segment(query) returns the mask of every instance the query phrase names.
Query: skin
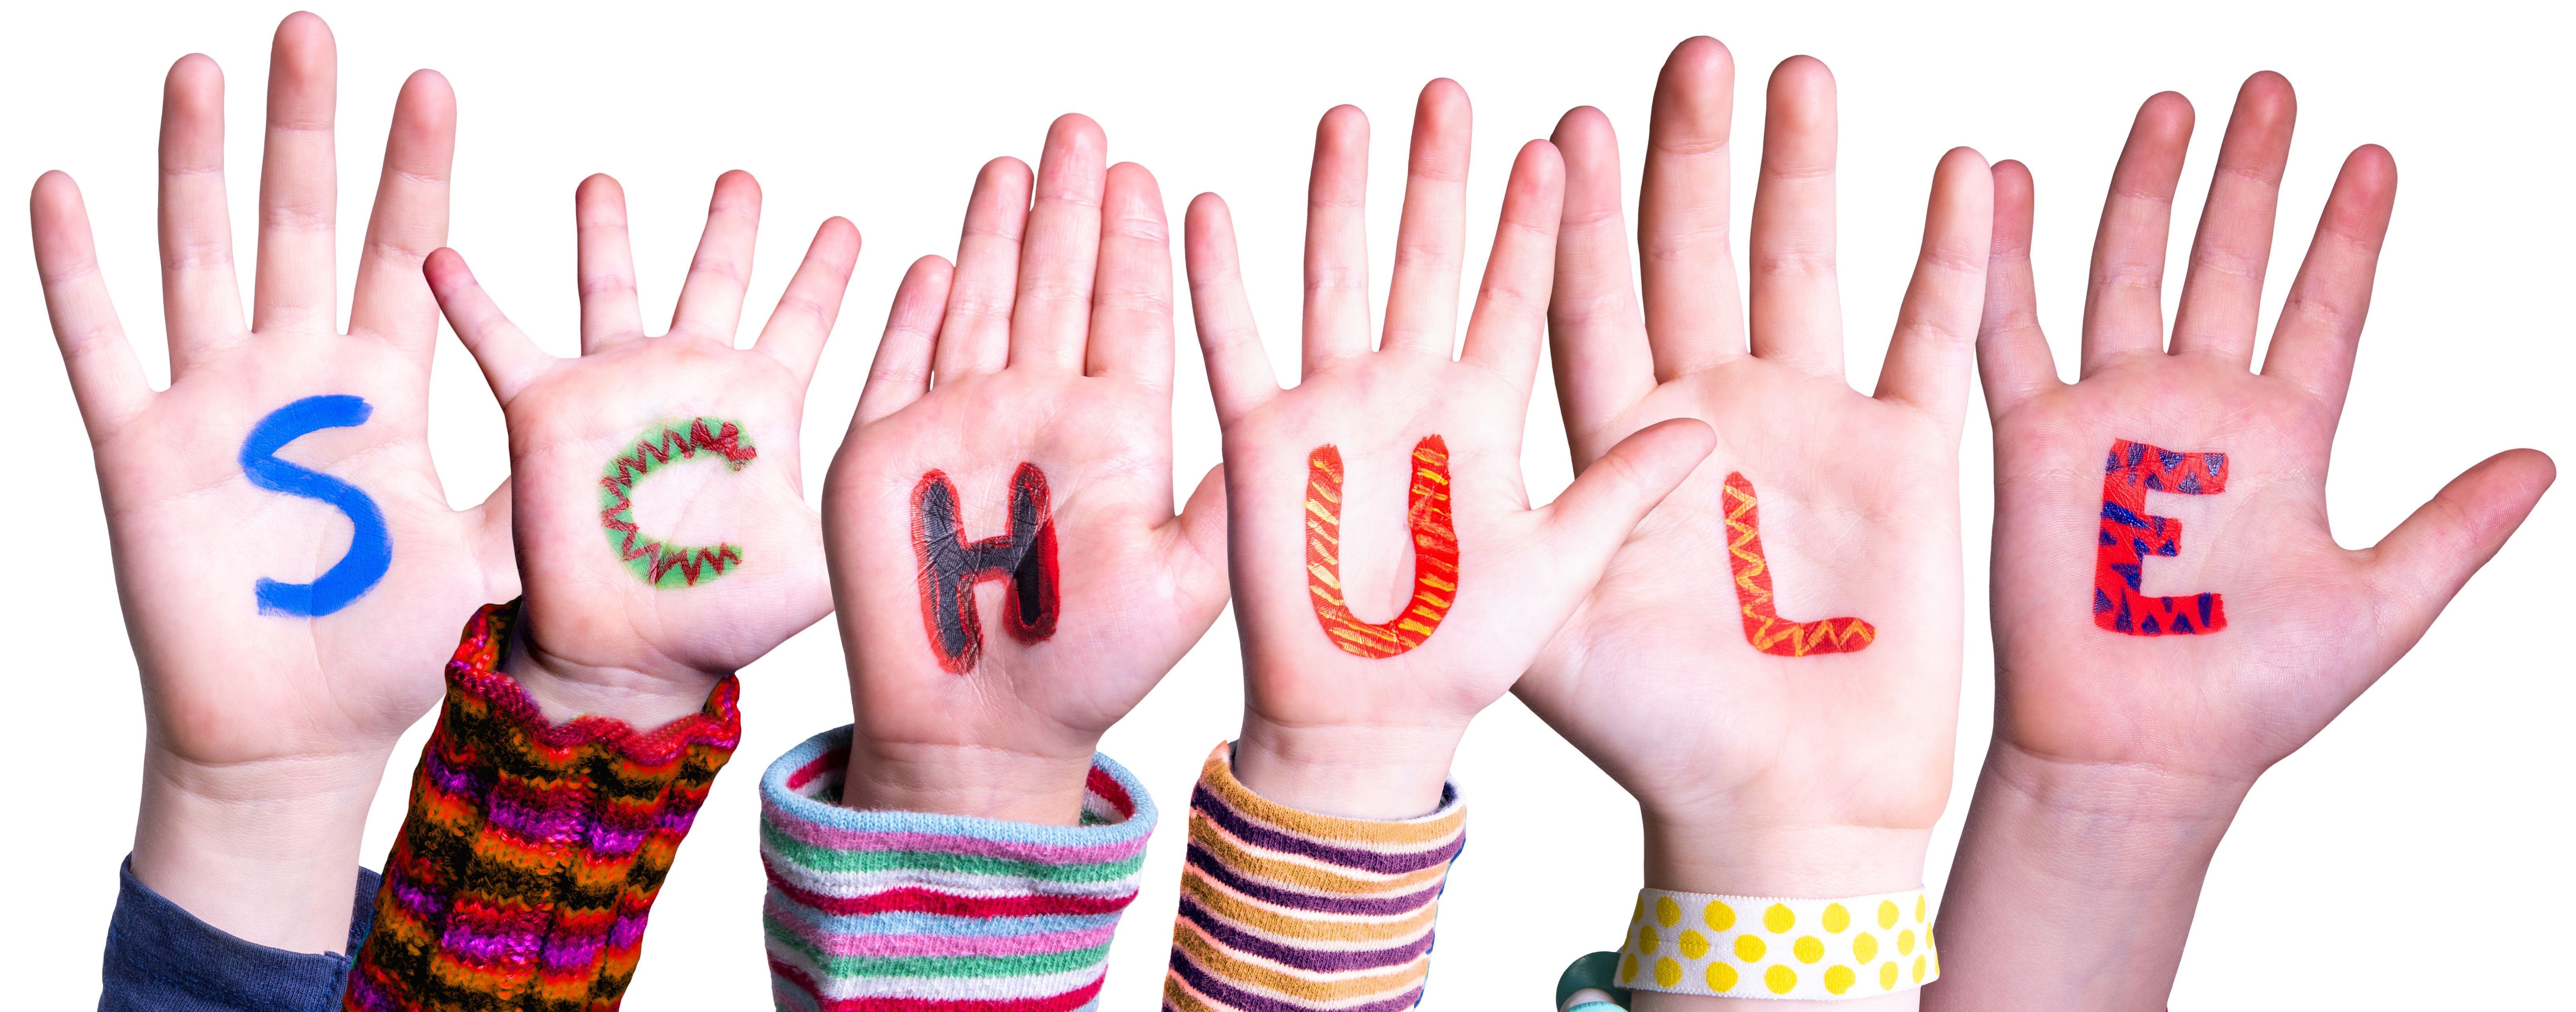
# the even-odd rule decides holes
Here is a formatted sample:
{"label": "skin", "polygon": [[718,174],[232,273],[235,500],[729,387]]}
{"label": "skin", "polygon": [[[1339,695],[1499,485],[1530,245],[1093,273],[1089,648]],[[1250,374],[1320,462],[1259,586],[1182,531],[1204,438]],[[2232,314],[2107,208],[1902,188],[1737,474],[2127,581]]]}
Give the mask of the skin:
{"label": "skin", "polygon": [[[1521,432],[1538,360],[1567,174],[1554,145],[1535,140],[1523,148],[1508,180],[1496,240],[1459,356],[1452,358],[1464,243],[1470,115],[1464,90],[1443,79],[1424,88],[1417,113],[1382,347],[1372,348],[1365,236],[1366,118],[1349,106],[1328,111],[1318,131],[1306,248],[1307,290],[1301,376],[1294,389],[1277,386],[1244,293],[1229,214],[1213,194],[1193,201],[1185,232],[1193,303],[1224,439],[1233,589],[1247,675],[1246,716],[1233,764],[1244,784],[1270,799],[1312,811],[1363,818],[1408,818],[1434,811],[1456,747],[1470,719],[1510,687],[1591,587],[1628,531],[1709,449],[1708,427],[1687,419],[1644,428],[1612,447],[1551,505],[1532,509],[1520,471]],[[1412,594],[1410,543],[1403,533],[1405,477],[1416,440],[1441,434],[1451,452],[1452,506],[1461,555],[1459,588],[1445,620],[1420,647],[1388,659],[1364,659],[1339,650],[1320,628],[1307,592],[1305,499],[1308,453],[1334,443],[1345,458],[1342,581],[1358,619],[1389,620]]]}
{"label": "skin", "polygon": [[[1716,449],[1622,544],[1600,583],[1514,691],[1638,798],[1645,823],[1644,884],[1689,892],[1805,897],[1843,896],[1918,888],[1930,832],[1947,799],[1956,722],[1962,606],[1957,483],[1958,448],[1991,224],[1987,165],[1966,148],[1947,153],[1935,171],[1920,253],[1874,397],[1847,384],[1834,270],[1834,83],[1812,57],[1784,60],[1771,77],[1749,252],[1750,288],[1739,303],[1728,226],[1734,64],[1716,40],[1696,37],[1675,48],[1657,84],[1636,239],[1643,263],[1642,296],[1631,281],[1615,137],[1599,110],[1574,109],[1555,134],[1567,162],[1567,194],[1551,318],[1559,390],[1577,471],[1588,476],[1614,443],[1663,418],[1699,418],[1719,433]],[[1728,559],[1723,481],[1733,471],[1752,479],[1782,615],[1797,619],[1858,615],[1879,629],[1861,652],[1792,658],[1761,654],[1745,639]],[[1637,1009],[1713,1008],[1766,1003],[1639,991]],[[1912,1007],[1911,992],[1849,1003],[1866,1007]]]}
{"label": "skin", "polygon": [[[1172,281],[1169,232],[1155,179],[1138,164],[1105,165],[1106,136],[1089,118],[1068,114],[1051,128],[1036,172],[1007,156],[988,163],[974,184],[955,265],[935,255],[916,262],[901,285],[854,419],[825,484],[825,537],[857,724],[843,804],[1068,825],[1078,822],[1090,760],[1102,734],[1132,709],[1206,631],[1226,602],[1223,486],[1213,471],[1176,516],[1171,469]],[[925,627],[912,541],[912,491],[928,470],[944,470],[956,487],[967,541],[1007,534],[1010,478],[1022,461],[1037,464],[1047,476],[1059,543],[1060,621],[1050,639],[1023,645],[1003,630],[1007,580],[978,584],[985,653],[976,669],[959,675],[941,668]]]}
{"label": "skin", "polygon": [[[699,711],[715,683],[821,618],[831,607],[817,515],[805,505],[797,442],[803,398],[859,250],[858,231],[843,218],[826,220],[752,347],[734,347],[756,238],[761,192],[749,174],[734,170],[717,179],[707,224],[666,334],[643,334],[621,189],[608,176],[591,176],[576,190],[581,355],[554,358],[508,321],[453,250],[439,250],[424,270],[451,325],[476,358],[505,413],[513,458],[515,541],[527,590],[505,667],[556,721],[584,713],[615,718],[645,732]],[[695,417],[737,421],[759,455],[737,473],[710,457],[664,464],[636,488],[637,517],[647,530],[676,543],[740,545],[744,561],[720,580],[658,590],[630,572],[601,532],[598,489],[602,464],[627,448],[650,424]]]}
{"label": "skin", "polygon": [[[506,496],[465,511],[449,510],[425,440],[428,386],[438,315],[418,265],[444,238],[456,107],[445,80],[430,70],[412,75],[398,99],[345,332],[336,308],[335,46],[322,20],[299,12],[279,25],[272,53],[251,314],[244,322],[225,201],[221,72],[207,56],[187,55],[168,74],[161,141],[160,232],[171,385],[154,392],[113,312],[77,187],[59,171],[40,178],[30,201],[36,256],[50,315],[95,454],[124,613],[143,685],[148,738],[132,868],[144,883],[216,927],[251,942],[307,953],[344,947],[364,819],[397,737],[441,698],[441,666],[475,606],[514,595]],[[319,431],[289,444],[281,456],[354,484],[382,508],[391,537],[392,568],[371,591],[337,613],[312,619],[259,613],[253,594],[259,577],[301,582],[327,568],[345,548],[347,522],[328,506],[255,488],[236,460],[241,439],[260,418],[290,401],[320,393],[362,396],[375,410],[364,426]]]}
{"label": "skin", "polygon": [[[1944,977],[1924,994],[1927,1009],[2162,1009],[2214,849],[2256,777],[2313,737],[2412,647],[2464,582],[2500,548],[2554,478],[2553,462],[2534,450],[2507,451],[2468,469],[2373,547],[2347,551],[2330,536],[2324,492],[2329,457],[2396,192],[2396,169],[2388,151],[2364,145],[2344,160],[2259,372],[2251,362],[2266,265],[2296,108],[2289,82],[2267,71],[2246,81],[2228,125],[2168,344],[2160,307],[2169,214],[2193,125],[2190,103],[2168,92],[2143,106],[2115,171],[2095,249],[2078,382],[2060,381],[2036,320],[2030,253],[2034,200],[2029,170],[2011,161],[1993,168],[1997,209],[1979,358],[1996,437],[1997,514],[1993,576],[1998,689],[1997,724],[1940,918]],[[2149,593],[2224,592],[2230,625],[2213,635],[2142,638],[2097,629],[2088,611],[2103,455],[2115,437],[2232,455],[2226,493],[2189,498],[2149,496],[2149,509],[2188,514],[2179,556],[2147,563]]]}

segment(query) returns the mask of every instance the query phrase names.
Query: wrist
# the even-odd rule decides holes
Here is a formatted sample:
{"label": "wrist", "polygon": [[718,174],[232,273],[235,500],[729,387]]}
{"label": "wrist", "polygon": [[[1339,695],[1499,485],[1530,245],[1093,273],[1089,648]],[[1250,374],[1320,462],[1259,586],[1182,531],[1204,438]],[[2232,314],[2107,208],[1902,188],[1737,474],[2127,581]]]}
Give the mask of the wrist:
{"label": "wrist", "polygon": [[294,952],[337,952],[346,948],[350,925],[350,890],[356,880],[365,820],[383,774],[386,753],[317,755],[208,767],[155,747],[147,751],[131,865],[137,880],[201,920],[244,941]]}
{"label": "wrist", "polygon": [[500,670],[516,681],[538,704],[546,720],[559,724],[583,715],[619,720],[640,733],[648,733],[703,711],[710,692],[726,673],[675,666],[654,671],[625,666],[588,664],[551,651],[529,635],[530,624],[525,619],[512,623],[509,646],[503,653]]}
{"label": "wrist", "polygon": [[1753,824],[1695,815],[1660,814],[1649,811],[1644,818],[1644,884],[1650,888],[1696,893],[1817,899],[1901,891],[1921,887],[1931,829],[1824,824]]}
{"label": "wrist", "polygon": [[2043,756],[1998,738],[1990,747],[1971,809],[1969,831],[1978,837],[1980,856],[2028,863],[2033,869],[2070,878],[2098,891],[2161,892],[2188,881],[2193,891],[2253,782],[2172,770],[2149,764],[2072,761]]}
{"label": "wrist", "polygon": [[2165,1007],[2208,865],[2252,782],[2131,764],[2066,761],[2036,754],[1999,739],[1992,746],[1971,806],[1941,915],[1944,979],[1927,994],[1927,1006],[1959,1009],[2085,1008],[2153,1010]]}
{"label": "wrist", "polygon": [[1416,818],[1437,810],[1465,726],[1440,723],[1413,725],[1284,725],[1248,711],[1231,759],[1234,775],[1244,786],[1267,800],[1303,811],[1346,818],[1385,820]]}
{"label": "wrist", "polygon": [[1096,738],[1062,751],[1035,751],[978,745],[876,741],[861,735],[853,741],[839,804],[846,808],[964,816],[1013,822],[1068,826],[1080,824]]}

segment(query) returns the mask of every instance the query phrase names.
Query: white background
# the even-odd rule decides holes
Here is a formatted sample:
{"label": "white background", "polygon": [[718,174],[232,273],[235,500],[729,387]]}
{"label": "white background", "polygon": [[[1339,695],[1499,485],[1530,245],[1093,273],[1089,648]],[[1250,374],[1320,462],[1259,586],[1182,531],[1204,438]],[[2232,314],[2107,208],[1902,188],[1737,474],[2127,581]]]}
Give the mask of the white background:
{"label": "white background", "polygon": [[[2266,309],[2276,311],[2340,158],[2364,141],[2392,148],[2404,179],[2332,480],[2335,531],[2348,546],[2371,543],[2453,474],[2497,449],[2532,444],[2571,460],[2567,406],[2570,159],[2562,11],[2339,5],[2323,16],[2251,3],[2069,6],[1715,4],[1299,4],[1280,14],[1199,2],[1120,11],[1037,5],[550,5],[516,2],[323,6],[339,37],[344,292],[396,88],[418,66],[445,71],[462,104],[452,240],[515,318],[561,354],[574,335],[570,195],[585,173],[612,172],[629,193],[649,318],[668,311],[719,171],[752,170],[768,195],[754,305],[772,301],[820,219],[846,214],[864,231],[865,253],[806,417],[807,474],[819,476],[845,425],[895,281],[916,255],[951,252],[975,167],[1000,153],[1032,159],[1053,115],[1082,110],[1106,126],[1113,155],[1155,170],[1174,214],[1199,190],[1224,192],[1240,224],[1254,299],[1284,375],[1293,370],[1303,192],[1314,120],[1333,103],[1357,103],[1375,120],[1374,258],[1383,292],[1413,93],[1434,75],[1462,81],[1478,109],[1473,246],[1480,261],[1510,152],[1577,103],[1602,106],[1621,130],[1633,195],[1653,76],[1674,42],[1704,32],[1730,44],[1740,64],[1738,178],[1752,170],[1762,77],[1794,52],[1823,57],[1841,80],[1842,270],[1855,383],[1869,389],[1915,246],[1932,165],[1953,144],[2028,162],[2038,178],[2041,312],[2070,371],[2087,253],[2107,174],[2138,102],[2164,88],[2190,96],[2201,118],[2172,241],[2179,262],[2236,85],[2258,68],[2288,73],[2303,99]],[[2258,788],[2217,861],[2173,1003],[2180,1009],[2565,1004],[2576,932],[2567,847],[2569,490],[2559,491],[2391,676]],[[0,241],[0,369],[20,446],[5,514],[10,556],[11,815],[0,837],[0,974],[19,1009],[88,1006],[138,780],[142,714],[87,456],[23,240]],[[268,41],[283,6],[198,2],[145,11],[65,4],[16,9],[0,75],[0,180],[15,188],[56,167],[82,182],[120,310],[150,370],[163,373],[153,233],[154,147],[162,73],[183,52],[211,53],[228,72],[234,222],[251,223]],[[1451,879],[1428,1009],[1538,1009],[1567,960],[1614,943],[1638,881],[1633,803],[1508,698],[1476,724],[1456,767],[1471,802],[1473,845]],[[663,891],[628,1007],[639,1011],[764,1006],[754,780],[771,757],[847,715],[839,651],[826,621],[745,672],[746,737]],[[1241,694],[1229,619],[1105,743],[1166,805],[1139,899],[1118,940],[1105,1008],[1152,1008],[1168,939],[1187,789],[1207,748],[1234,730]],[[452,500],[478,502],[507,469],[499,412],[459,346],[439,348],[431,438]],[[1990,722],[1986,618],[1971,608],[1957,787],[1925,880],[1940,885]],[[1186,325],[1177,403],[1178,473],[1191,482],[1216,459],[1216,431]],[[1985,601],[1987,433],[1973,405],[1964,454],[1969,601]],[[1545,501],[1569,478],[1544,369],[1526,456],[1533,495]],[[370,863],[390,845],[426,721],[399,748],[369,825]]]}

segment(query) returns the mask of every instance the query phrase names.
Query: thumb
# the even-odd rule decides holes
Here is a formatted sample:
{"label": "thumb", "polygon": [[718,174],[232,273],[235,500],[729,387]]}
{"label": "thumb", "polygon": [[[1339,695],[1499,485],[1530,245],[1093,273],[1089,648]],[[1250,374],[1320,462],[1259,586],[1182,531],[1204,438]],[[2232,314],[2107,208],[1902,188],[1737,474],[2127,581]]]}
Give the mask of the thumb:
{"label": "thumb", "polygon": [[2416,643],[2469,578],[2491,559],[2529,514],[2556,474],[2549,456],[2528,448],[2499,453],[2464,471],[2372,548],[2369,581],[2378,597],[2395,605],[2388,613],[2394,618],[2379,630],[2390,663]]}
{"label": "thumb", "polygon": [[1658,423],[1628,436],[1583,470],[1573,483],[1543,511],[1560,570],[1595,578],[1641,520],[1693,472],[1716,445],[1714,429],[1697,419],[1679,418]]}
{"label": "thumb", "polygon": [[1228,510],[1223,464],[1218,464],[1205,475],[1173,523],[1177,536],[1171,539],[1169,568],[1191,621],[1204,614],[1204,622],[1212,622],[1230,595],[1228,563]]}
{"label": "thumb", "polygon": [[518,390],[537,375],[551,359],[511,322],[477,281],[459,253],[443,247],[431,253],[423,264],[424,276],[452,328],[481,368],[496,397],[506,406]]}

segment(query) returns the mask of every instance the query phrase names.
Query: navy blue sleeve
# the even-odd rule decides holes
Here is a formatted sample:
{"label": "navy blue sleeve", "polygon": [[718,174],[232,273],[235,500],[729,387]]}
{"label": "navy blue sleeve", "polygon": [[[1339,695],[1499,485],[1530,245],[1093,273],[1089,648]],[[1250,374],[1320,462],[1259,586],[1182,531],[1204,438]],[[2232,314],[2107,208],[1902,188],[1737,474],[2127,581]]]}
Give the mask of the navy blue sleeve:
{"label": "navy blue sleeve", "polygon": [[121,887],[106,942],[100,1012],[227,1012],[231,1010],[280,1010],[284,1012],[328,1012],[339,1008],[352,953],[358,950],[371,926],[379,874],[361,868],[357,875],[347,947],[340,953],[298,954],[245,941],[207,924],[137,880],[129,862],[120,868]]}

